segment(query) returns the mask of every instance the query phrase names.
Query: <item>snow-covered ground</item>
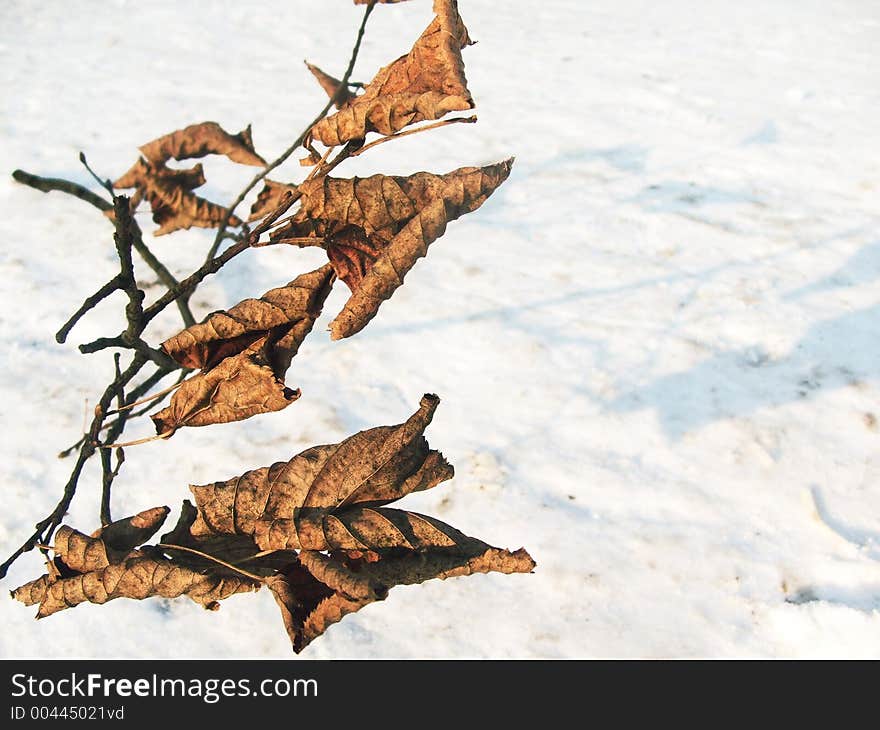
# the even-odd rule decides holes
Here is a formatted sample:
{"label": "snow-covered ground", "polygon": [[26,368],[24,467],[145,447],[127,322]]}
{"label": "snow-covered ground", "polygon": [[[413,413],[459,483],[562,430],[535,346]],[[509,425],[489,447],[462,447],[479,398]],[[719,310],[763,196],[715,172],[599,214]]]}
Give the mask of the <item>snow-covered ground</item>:
{"label": "snow-covered ground", "polygon": [[[160,504],[178,506],[188,485],[225,478],[371,426],[399,422],[413,412],[423,391],[443,398],[428,437],[457,467],[454,481],[401,502],[501,547],[527,547],[539,565],[534,575],[478,576],[402,588],[337,625],[305,652],[306,657],[481,657],[880,656],[880,54],[880,5],[873,0],[612,1],[546,0],[539,3],[460,0],[461,12],[477,44],[463,52],[480,122],[398,140],[339,168],[335,175],[440,171],[518,156],[510,180],[477,212],[453,224],[366,330],[349,340],[332,343],[324,329],[347,295],[338,286],[287,378],[304,396],[284,412],[231,425],[181,431],[172,440],[130,449],[113,497],[116,516]],[[123,296],[118,293],[75,328],[67,346],[55,345],[53,333],[83,299],[116,272],[110,225],[90,206],[57,192],[46,196],[11,181],[13,168],[90,183],[76,156],[83,149],[99,174],[115,178],[134,161],[139,143],[194,122],[212,119],[234,131],[253,121],[257,150],[270,159],[285,148],[324,101],[301,59],[341,75],[362,10],[344,0],[265,2],[6,2],[0,8],[2,106],[0,265],[3,432],[0,552],[5,558],[55,504],[72,465],[54,454],[74,441],[113,368],[108,353],[81,357],[75,344],[119,331]],[[32,608],[0,600],[2,656],[292,657],[273,598],[266,592],[229,599],[216,614],[183,599],[86,605],[35,623]],[[277,286],[320,262],[320,252],[281,248],[248,252],[207,282],[194,300],[198,316]],[[354,78],[362,80],[408,48],[432,16],[428,0],[375,9]],[[195,230],[147,241],[177,275],[199,265],[213,234]],[[206,197],[228,202],[254,170],[209,158]],[[91,464],[67,520],[86,531],[97,526],[98,470]],[[4,584],[9,589],[42,572],[35,552],[17,562]],[[177,329],[173,306],[149,334],[157,343]],[[303,172],[293,161],[271,177],[298,181]],[[148,436],[150,423],[141,420],[125,437]]]}

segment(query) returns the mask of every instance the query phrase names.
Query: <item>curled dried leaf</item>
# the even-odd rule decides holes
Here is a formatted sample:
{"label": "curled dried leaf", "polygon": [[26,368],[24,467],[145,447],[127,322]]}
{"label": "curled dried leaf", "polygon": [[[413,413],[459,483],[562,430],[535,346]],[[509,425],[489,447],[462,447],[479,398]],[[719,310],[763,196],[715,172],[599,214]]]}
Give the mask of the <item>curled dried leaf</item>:
{"label": "curled dried leaf", "polygon": [[264,180],[264,186],[251,208],[248,220],[251,221],[258,220],[279,207],[288,193],[293,194],[297,192],[297,186],[273,181],[268,178]]}
{"label": "curled dried leaf", "polygon": [[346,85],[340,92],[341,81],[325,72],[315,65],[314,65],[305,60],[305,64],[330,99],[334,100],[334,106],[338,109],[343,108],[354,96]]}
{"label": "curled dried leaf", "polygon": [[140,147],[141,152],[154,167],[161,166],[171,158],[178,160],[203,157],[209,154],[222,154],[237,163],[256,166],[266,166],[266,161],[256,153],[253,144],[250,125],[236,135],[231,135],[215,122],[208,121],[186,127],[156,139]]}
{"label": "curled dried leaf", "polygon": [[131,517],[115,521],[100,528],[92,534],[91,538],[98,538],[111,550],[125,553],[149,540],[161,527],[171,510],[166,506],[147,509]]}
{"label": "curled dried leaf", "polygon": [[300,397],[300,391],[288,388],[274,373],[268,335],[265,335],[234,356],[226,357],[214,368],[191,377],[176,390],[169,405],[151,417],[160,436],[169,436],[182,426],[202,426],[243,420],[254,415],[282,410]]}
{"label": "curled dried leaf", "polygon": [[262,551],[249,536],[226,533],[195,535],[190,531],[197,516],[197,510],[188,500],[184,500],[179,520],[172,531],[161,536],[161,548],[166,556],[173,559],[175,563],[203,573],[208,572],[222,576],[242,575],[235,566],[244,567],[248,573],[260,576],[270,576],[287,567],[298,560],[295,551]]}
{"label": "curled dried leaf", "polygon": [[[160,226],[154,235],[164,235],[180,229],[187,229],[194,226],[208,228],[219,227],[226,218],[227,209],[196,195],[190,191],[206,182],[201,164],[186,170],[175,170],[140,159],[113,185],[118,188],[136,188],[136,196],[147,200],[151,207],[154,222]],[[230,225],[236,226],[241,224],[241,220],[232,215],[229,220]]]}
{"label": "curled dried leaf", "polygon": [[168,507],[158,507],[102,527],[90,537],[64,524],[56,532],[54,550],[56,555],[51,572],[12,591],[13,597],[27,605],[39,604],[38,619],[85,602],[100,604],[119,597],[140,599],[156,596],[172,598],[184,595],[205,606],[213,608],[215,603],[235,593],[259,589],[261,582],[237,574],[227,575],[209,574],[192,569],[163,557],[152,548],[134,549],[132,542],[140,538],[147,539],[158,530],[168,513]]}
{"label": "curled dried leaf", "polygon": [[239,576],[227,576],[205,575],[178,565],[167,559],[153,557],[139,551],[132,551],[125,560],[102,568],[66,578],[62,578],[48,585],[41,601],[37,617],[42,618],[57,612],[86,602],[102,604],[117,598],[130,598],[139,600],[155,596],[174,598],[184,595],[206,607],[212,607],[217,602],[237,593],[257,590],[262,583]]}
{"label": "curled dried leaf", "polygon": [[330,326],[332,339],[347,337],[361,330],[376,314],[380,306],[402,283],[406,274],[419,258],[425,256],[429,245],[444,233],[447,223],[477,209],[508,177],[513,163],[512,159],[483,167],[464,167],[442,175],[420,172],[407,177],[376,175],[366,178],[334,178],[326,176],[307,181],[300,186],[300,208],[289,222],[271,235],[272,242],[302,245],[310,239],[320,240],[338,275],[352,290],[351,296]]}
{"label": "curled dried leaf", "polygon": [[471,109],[474,103],[467,86],[460,49],[472,43],[460,17],[455,0],[434,0],[435,18],[416,42],[410,52],[380,70],[361,95],[351,100],[344,108],[315,124],[310,136],[328,146],[334,146],[356,139],[362,139],[370,132],[390,135],[413,123],[439,119],[450,112]]}
{"label": "curled dried leaf", "polygon": [[493,547],[473,538],[457,533],[460,537],[449,545],[419,550],[396,550],[377,560],[361,557],[353,558],[342,552],[334,553],[329,557],[307,551],[300,552],[301,566],[292,566],[280,574],[269,578],[267,583],[279,607],[293,650],[298,653],[335,623],[375,601],[385,599],[389,590],[398,585],[419,584],[429,580],[492,572],[511,573],[530,573],[536,566],[530,555],[522,548],[514,552]]}
{"label": "curled dried leaf", "polygon": [[191,168],[181,169],[174,169],[163,166],[153,166],[140,156],[133,166],[122,176],[113,183],[113,187],[118,189],[143,188],[146,184],[147,179],[153,177],[161,179],[188,190],[192,190],[205,184],[206,180],[202,164],[198,163]]}
{"label": "curled dried leaf", "polygon": [[247,299],[235,305],[227,311],[213,312],[201,323],[191,326],[161,344],[161,350],[185,367],[209,370],[227,357],[238,354],[258,339],[268,336],[267,347],[269,362],[276,377],[282,379],[300,345],[312,328],[321,311],[335,277],[334,271],[330,263],[316,270],[303,274],[283,287],[271,290],[258,299]]}
{"label": "curled dried leaf", "polygon": [[[336,527],[335,522],[325,527],[325,518],[352,505],[379,505],[394,501],[411,492],[430,488],[452,477],[453,470],[440,453],[430,449],[423,435],[439,402],[437,396],[427,395],[422,398],[419,409],[404,423],[394,426],[368,429],[346,439],[339,444],[314,447],[285,462],[251,471],[229,481],[191,487],[200,514],[193,527],[193,534],[230,533],[250,535],[262,550],[306,549],[323,550],[335,544],[333,536],[328,542],[327,531]],[[352,539],[340,537],[348,546],[357,547]]]}

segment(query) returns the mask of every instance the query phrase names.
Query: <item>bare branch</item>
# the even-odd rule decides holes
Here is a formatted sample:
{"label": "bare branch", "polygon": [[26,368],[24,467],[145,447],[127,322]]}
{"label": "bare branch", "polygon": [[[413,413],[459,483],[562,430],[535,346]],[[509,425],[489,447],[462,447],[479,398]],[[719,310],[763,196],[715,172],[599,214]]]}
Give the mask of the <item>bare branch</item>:
{"label": "bare branch", "polygon": [[76,183],[62,179],[40,177],[16,168],[11,175],[18,182],[45,193],[53,191],[65,192],[89,203],[103,212],[114,209],[112,204],[88,189]]}

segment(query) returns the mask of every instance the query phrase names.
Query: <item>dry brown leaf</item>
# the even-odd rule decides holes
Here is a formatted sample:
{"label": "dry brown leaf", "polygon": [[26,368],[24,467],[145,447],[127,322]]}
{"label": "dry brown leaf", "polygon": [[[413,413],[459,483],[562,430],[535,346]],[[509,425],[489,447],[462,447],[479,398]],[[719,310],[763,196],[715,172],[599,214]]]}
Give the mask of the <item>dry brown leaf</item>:
{"label": "dry brown leaf", "polygon": [[120,189],[139,188],[144,186],[146,178],[157,177],[175,185],[180,186],[187,190],[192,190],[205,184],[206,180],[202,164],[198,163],[191,168],[181,169],[174,169],[163,166],[165,165],[155,167],[140,156],[133,166],[122,176],[113,183],[113,187]]}
{"label": "dry brown leaf", "polygon": [[[341,84],[341,81],[323,71],[318,67],[305,60],[305,64],[330,99],[334,99]],[[334,101],[334,106],[338,109],[343,108],[354,96],[346,86]]]}
{"label": "dry brown leaf", "polygon": [[172,158],[179,160],[204,157],[209,154],[223,154],[236,163],[265,167],[266,161],[256,153],[253,145],[250,125],[236,135],[231,135],[221,128],[219,124],[209,121],[189,126],[158,138],[140,147],[141,152],[154,167],[159,167]]}
{"label": "dry brown leaf", "polygon": [[[115,521],[100,528],[93,533],[90,537],[99,539],[111,550],[125,553],[149,540],[161,527],[170,511],[168,507],[163,506],[149,509],[130,517]],[[57,536],[56,532],[56,552],[57,550]]]}
{"label": "dry brown leaf", "polygon": [[174,598],[185,595],[207,608],[214,608],[217,602],[237,593],[257,590],[261,583],[239,576],[220,577],[215,575],[205,575],[178,565],[167,559],[153,557],[139,551],[132,551],[124,561],[82,574],[60,579],[48,585],[36,616],[41,618],[85,602],[100,604],[121,597],[139,600],[155,596]]}
{"label": "dry brown leaf", "polygon": [[328,521],[332,514],[352,505],[380,505],[393,501],[413,491],[425,490],[453,476],[453,469],[439,452],[430,449],[423,435],[439,402],[437,396],[427,395],[422,398],[419,409],[403,424],[365,430],[337,444],[313,447],[285,462],[251,471],[231,480],[203,486],[190,486],[200,513],[192,529],[194,534],[231,533],[250,535],[262,550],[310,549],[322,550],[340,540],[350,547],[356,547],[353,540],[345,536],[333,537],[339,531],[338,520]]}
{"label": "dry brown leaf", "polygon": [[268,334],[257,340],[236,355],[225,358],[216,367],[188,378],[175,392],[168,407],[151,416],[159,436],[170,436],[179,428],[185,426],[202,426],[243,420],[254,415],[282,410],[300,397],[300,391],[290,389],[274,374]]}
{"label": "dry brown leaf", "polygon": [[362,557],[353,558],[341,552],[328,556],[308,551],[300,552],[300,566],[294,565],[266,581],[281,611],[283,621],[294,650],[298,653],[336,622],[377,600],[383,600],[394,586],[418,584],[430,580],[492,572],[510,573],[529,573],[536,564],[523,548],[513,552],[492,547],[480,541],[457,533],[461,537],[452,545],[420,550],[397,550],[378,560],[369,560]]}
{"label": "dry brown leaf", "polygon": [[456,0],[434,0],[435,18],[417,41],[410,52],[380,70],[361,95],[353,99],[341,110],[315,124],[310,133],[311,137],[327,146],[334,146],[356,139],[362,139],[370,132],[390,135],[413,123],[438,119],[450,112],[471,109],[474,103],[467,86],[460,49],[472,42],[459,15]]}
{"label": "dry brown leaf", "polygon": [[251,208],[248,220],[251,221],[258,220],[279,207],[288,193],[293,194],[297,191],[297,186],[278,182],[266,178],[264,181],[264,186]]}
{"label": "dry brown leaf", "polygon": [[[175,170],[152,164],[140,158],[121,178],[114,183],[115,188],[136,188],[136,197],[146,199],[150,204],[154,222],[160,226],[154,235],[164,235],[180,229],[187,229],[194,226],[208,228],[219,227],[226,218],[227,209],[191,193],[192,189],[204,184],[205,180],[201,164],[189,169]],[[232,215],[228,225],[236,226],[241,224],[241,220]]]}
{"label": "dry brown leaf", "polygon": [[198,513],[196,509],[188,500],[184,500],[179,520],[172,531],[161,536],[161,543],[164,554],[176,563],[203,573],[208,571],[221,576],[241,575],[226,565],[243,567],[250,573],[265,577],[284,570],[298,559],[295,551],[261,551],[250,536],[224,533],[195,535],[190,531]]}
{"label": "dry brown leaf", "polygon": [[437,406],[437,396],[425,395],[418,411],[402,424],[365,430],[337,444],[313,447],[288,462],[247,473],[232,481],[194,488],[198,509],[185,501],[177,525],[155,545],[132,546],[154,534],[169,512],[162,506],[108,525],[88,536],[64,525],[56,532],[55,559],[48,564],[48,573],[14,590],[13,597],[27,605],[39,604],[38,619],[86,602],[101,604],[116,598],[187,597],[212,610],[227,596],[269,586],[278,606],[293,649],[298,653],[340,619],[375,601],[384,600],[392,587],[479,573],[527,573],[536,565],[524,548],[513,552],[488,545],[430,517],[380,506],[418,489],[426,489],[452,476],[452,469],[438,452],[429,450],[423,434]]}
{"label": "dry brown leaf", "polygon": [[293,357],[318,318],[335,276],[333,268],[329,263],[316,270],[303,274],[284,286],[271,290],[258,299],[247,299],[235,305],[227,311],[213,312],[201,323],[191,326],[164,342],[160,349],[182,365],[189,368],[211,369],[225,358],[239,353],[258,339],[268,335],[267,351],[270,365],[277,378],[283,378]]}
{"label": "dry brown leaf", "polygon": [[238,574],[222,575],[202,573],[168,560],[152,548],[116,550],[106,540],[112,540],[117,547],[124,547],[142,535],[146,540],[159,529],[168,512],[168,507],[159,507],[108,525],[95,532],[101,537],[90,537],[65,525],[61,526],[56,533],[54,549],[56,556],[50,567],[50,573],[26,584],[11,592],[14,598],[28,605],[39,604],[38,619],[85,602],[101,604],[119,597],[140,599],[156,596],[172,598],[184,595],[208,608],[216,608],[216,602],[236,593],[257,590],[262,584]]}
{"label": "dry brown leaf", "polygon": [[426,255],[428,246],[445,232],[447,223],[477,209],[508,177],[513,163],[512,159],[483,167],[464,167],[440,176],[422,171],[408,177],[376,175],[366,178],[343,178],[320,177],[301,184],[300,209],[289,222],[271,235],[272,242],[303,245],[312,238],[322,244],[338,275],[352,290],[351,296],[330,326],[332,339],[347,337],[361,330],[376,314],[382,302],[393,294],[417,259]]}

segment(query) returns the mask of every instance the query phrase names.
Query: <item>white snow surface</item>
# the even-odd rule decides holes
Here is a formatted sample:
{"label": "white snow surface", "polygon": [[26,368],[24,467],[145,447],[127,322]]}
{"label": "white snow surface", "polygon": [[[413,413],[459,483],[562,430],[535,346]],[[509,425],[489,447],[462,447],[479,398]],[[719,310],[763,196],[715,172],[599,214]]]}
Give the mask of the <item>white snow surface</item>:
{"label": "white snow surface", "polygon": [[[533,575],[481,575],[394,589],[389,597],[334,625],[302,657],[880,657],[880,84],[880,5],[872,0],[600,1],[499,2],[460,0],[461,13],[478,44],[463,51],[479,120],[388,143],[334,171],[340,176],[448,170],[517,156],[511,177],[480,210],[452,224],[363,333],[332,343],[325,328],[348,294],[339,284],[287,376],[304,396],[285,411],[229,425],[182,430],[168,441],[130,448],[112,497],[116,517],[167,503],[172,525],[188,486],[223,479],[373,426],[402,422],[428,391],[443,398],[427,436],[457,468],[454,480],[400,502],[500,547],[526,547],[538,563]],[[136,159],[138,145],[195,121],[214,120],[233,132],[252,122],[256,149],[273,160],[325,102],[302,59],[341,76],[363,11],[344,0],[265,2],[5,2],[0,8],[2,250],[0,260],[3,431],[0,554],[9,555],[58,500],[73,462],[55,455],[75,440],[113,370],[111,354],[79,355],[76,344],[121,331],[124,296],[117,293],[82,320],[62,347],[53,334],[82,301],[117,271],[110,225],[92,206],[60,193],[42,194],[12,181],[13,168],[96,186],[76,159],[82,149],[99,175],[116,178]],[[0,656],[26,657],[293,657],[272,595],[264,591],[230,598],[213,614],[184,599],[84,605],[36,623],[33,608],[0,600]],[[321,251],[278,247],[248,251],[207,281],[192,301],[198,317],[284,283],[321,263]],[[364,80],[407,49],[432,17],[428,0],[376,7],[353,78]],[[198,229],[158,238],[145,206],[138,215],[153,251],[181,278],[200,264],[214,233]],[[87,467],[66,522],[87,532],[97,527],[100,480],[96,460]],[[208,157],[206,198],[228,203],[256,171]],[[7,590],[43,572],[35,551],[18,560],[3,583]],[[146,334],[156,344],[180,328],[172,306]],[[149,301],[161,292],[151,271],[138,267]],[[272,179],[302,180],[295,156]],[[150,435],[151,423],[140,418],[125,438]]]}

